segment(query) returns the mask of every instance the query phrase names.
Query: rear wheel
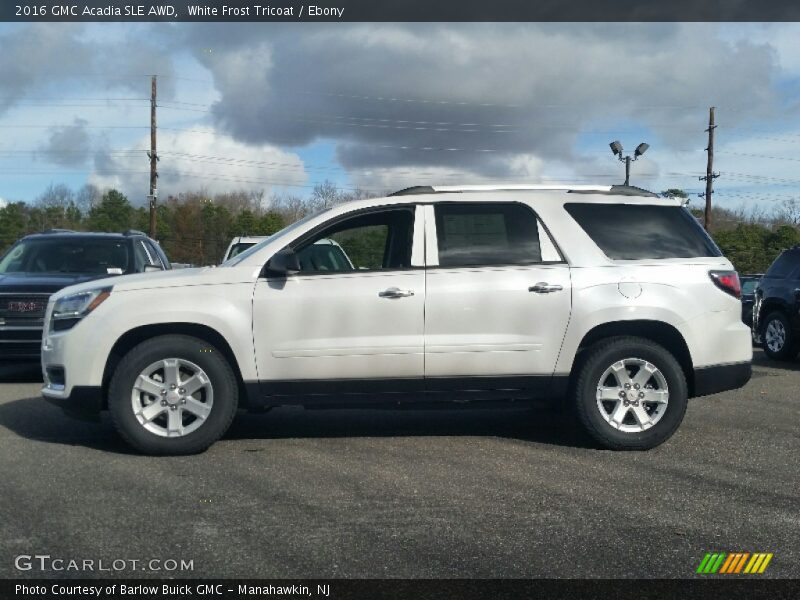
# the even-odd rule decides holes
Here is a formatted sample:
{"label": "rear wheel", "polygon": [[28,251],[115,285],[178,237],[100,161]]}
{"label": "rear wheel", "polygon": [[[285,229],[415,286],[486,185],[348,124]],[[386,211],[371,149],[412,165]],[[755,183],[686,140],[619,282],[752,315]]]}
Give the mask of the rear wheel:
{"label": "rear wheel", "polygon": [[647,339],[632,337],[618,337],[599,342],[587,350],[578,370],[572,390],[572,398],[578,419],[584,430],[593,440],[605,448],[619,450],[646,450],[659,445],[671,437],[683,419],[688,402],[687,388],[683,371],[674,356],[661,346]]}
{"label": "rear wheel", "polygon": [[115,427],[127,442],[143,453],[162,455],[192,454],[205,450],[225,433],[235,415],[238,402],[238,388],[235,376],[226,359],[212,346],[200,339],[188,336],[176,335],[157,337],[146,341],[133,348],[119,363],[111,380],[109,392],[109,410]]}
{"label": "rear wheel", "polygon": [[767,315],[762,326],[762,345],[765,352],[770,358],[778,360],[789,360],[793,358],[797,355],[797,348],[791,326],[786,316],[781,311],[775,311]]}

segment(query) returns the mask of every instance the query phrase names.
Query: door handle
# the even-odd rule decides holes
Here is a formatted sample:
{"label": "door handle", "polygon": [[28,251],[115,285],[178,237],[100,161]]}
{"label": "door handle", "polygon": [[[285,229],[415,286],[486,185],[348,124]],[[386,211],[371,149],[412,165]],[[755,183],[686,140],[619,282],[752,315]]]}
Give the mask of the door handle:
{"label": "door handle", "polygon": [[396,287],[392,287],[378,293],[378,296],[382,298],[398,298],[414,296],[414,290],[403,290]]}
{"label": "door handle", "polygon": [[564,288],[558,284],[549,284],[546,282],[538,282],[532,286],[528,288],[528,291],[541,294],[545,294],[560,291]]}

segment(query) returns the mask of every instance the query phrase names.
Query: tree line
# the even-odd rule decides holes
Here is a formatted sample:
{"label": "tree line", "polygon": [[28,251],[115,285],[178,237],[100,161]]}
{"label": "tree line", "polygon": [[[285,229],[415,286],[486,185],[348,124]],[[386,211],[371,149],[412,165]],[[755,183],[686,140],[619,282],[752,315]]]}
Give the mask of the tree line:
{"label": "tree line", "polygon": [[[272,234],[309,213],[340,203],[367,196],[359,191],[346,193],[329,181],[316,186],[308,196],[277,194],[267,198],[262,192],[240,191],[212,194],[200,190],[170,196],[158,203],[156,219],[156,238],[172,262],[206,265],[219,264],[232,238],[242,235],[260,236]],[[53,184],[32,203],[12,202],[0,208],[0,256],[16,241],[27,234],[54,229],[65,229],[77,231],[121,232],[131,229],[149,232],[149,207],[134,207],[127,197],[116,189],[100,190],[89,184],[76,191],[62,184]]]}
{"label": "tree line", "polygon": [[[232,238],[241,235],[270,235],[309,213],[340,203],[368,196],[360,191],[346,193],[327,181],[314,187],[309,195],[278,194],[267,197],[263,192],[237,191],[213,194],[200,190],[170,196],[158,203],[156,237],[172,262],[208,265],[219,263]],[[76,191],[62,184],[52,184],[33,203],[11,202],[0,208],[0,254],[4,253],[16,240],[30,233],[54,229],[119,232],[135,229],[147,232],[149,228],[149,208],[133,206],[125,195],[115,189],[101,190],[89,184]],[[712,237],[740,273],[763,273],[781,250],[800,243],[800,201],[789,199],[768,209],[757,207],[732,210],[716,207],[712,211]],[[687,197],[680,189],[671,189],[661,193],[666,197]],[[703,211],[690,205],[690,210],[702,223]]]}

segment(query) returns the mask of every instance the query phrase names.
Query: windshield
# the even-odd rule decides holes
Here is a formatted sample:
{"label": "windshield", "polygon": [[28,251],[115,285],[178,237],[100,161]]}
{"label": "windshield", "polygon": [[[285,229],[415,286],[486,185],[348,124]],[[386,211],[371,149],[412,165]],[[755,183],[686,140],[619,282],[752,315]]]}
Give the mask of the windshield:
{"label": "windshield", "polygon": [[235,266],[253,254],[257,252],[267,244],[277,239],[290,233],[304,224],[308,221],[330,210],[330,208],[325,209],[312,213],[293,223],[264,240],[236,255],[231,257],[219,266]]}
{"label": "windshield", "polygon": [[74,238],[49,238],[45,239],[28,239],[18,242],[0,261],[0,274],[17,273],[68,273],[91,274],[122,274],[128,270],[130,261],[128,246],[125,240]]}
{"label": "windshield", "polygon": [[230,250],[228,257],[228,259],[232,258],[238,255],[247,249],[255,245],[255,242],[244,242],[238,243],[233,245]]}

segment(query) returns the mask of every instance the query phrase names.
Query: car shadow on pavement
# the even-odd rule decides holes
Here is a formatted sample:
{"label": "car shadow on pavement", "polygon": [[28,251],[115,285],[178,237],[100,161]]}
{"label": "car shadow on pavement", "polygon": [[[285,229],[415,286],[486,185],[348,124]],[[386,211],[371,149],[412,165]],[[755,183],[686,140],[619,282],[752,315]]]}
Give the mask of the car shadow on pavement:
{"label": "car shadow on pavement", "polygon": [[[472,436],[505,437],[533,443],[584,448],[595,447],[580,435],[567,418],[550,410],[505,409],[383,410],[370,409],[308,410],[297,408],[278,408],[264,414],[242,413],[237,416],[223,440],[251,440],[366,437],[433,437]],[[0,426],[26,439],[55,444],[78,446],[115,453],[135,454],[117,435],[106,414],[98,422],[86,422],[69,417],[40,398],[27,398],[0,404]]]}
{"label": "car shadow on pavement", "polygon": [[58,408],[49,404],[42,397],[33,397],[0,403],[0,432],[4,429],[31,441],[74,446],[125,454],[135,454],[133,450],[129,448],[115,432],[107,416],[97,421],[84,421],[69,417]]}
{"label": "car shadow on pavement", "polygon": [[767,357],[763,350],[754,347],[753,358],[753,368],[763,367],[793,371],[800,371],[800,360],[796,359],[783,361],[775,360]]}
{"label": "car shadow on pavement", "polygon": [[41,367],[39,362],[4,362],[0,364],[0,383],[34,383],[42,381],[42,376]]}
{"label": "car shadow on pavement", "polygon": [[229,439],[345,438],[350,437],[425,437],[474,436],[503,437],[551,445],[581,447],[592,447],[578,433],[567,417],[552,410],[515,408],[463,408],[416,410],[349,409],[329,410],[305,410],[298,408],[277,408],[265,414],[246,414],[236,419],[225,437]]}

